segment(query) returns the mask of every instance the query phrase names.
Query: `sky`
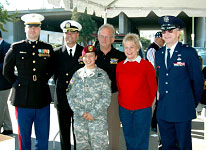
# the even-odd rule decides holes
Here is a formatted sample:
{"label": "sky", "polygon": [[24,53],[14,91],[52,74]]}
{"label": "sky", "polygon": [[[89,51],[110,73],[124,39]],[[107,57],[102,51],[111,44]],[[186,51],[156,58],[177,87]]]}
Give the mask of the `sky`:
{"label": "sky", "polygon": [[[8,10],[8,11],[19,10],[26,10],[31,9],[29,10],[35,9],[54,8],[54,6],[50,4],[48,4],[47,0],[7,0],[9,3],[9,5],[6,5],[6,0],[0,0],[1,3],[3,4],[4,8]],[[158,31],[148,31],[144,30],[146,31],[141,32],[142,35],[147,38],[151,40],[152,41],[154,40],[153,35]],[[60,41],[62,42],[61,39]]]}
{"label": "sky", "polygon": [[3,4],[4,8],[8,10],[8,11],[17,10],[21,10],[36,9],[48,8],[52,8],[55,6],[48,4],[47,0],[7,0],[9,3],[9,5],[6,5],[6,1],[5,3],[6,0],[0,0],[1,3]]}

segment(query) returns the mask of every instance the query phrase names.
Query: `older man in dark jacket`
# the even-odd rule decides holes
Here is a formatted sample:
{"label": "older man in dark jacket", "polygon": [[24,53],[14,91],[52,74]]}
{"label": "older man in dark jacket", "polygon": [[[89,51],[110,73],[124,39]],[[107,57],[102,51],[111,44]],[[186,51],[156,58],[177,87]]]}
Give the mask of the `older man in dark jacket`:
{"label": "older man in dark jacket", "polygon": [[11,86],[11,84],[4,78],[2,74],[3,68],[4,59],[5,55],[10,47],[10,44],[3,40],[1,30],[0,33],[0,111],[1,115],[0,116],[0,131],[1,133],[1,128],[5,129],[4,130],[1,134],[8,135],[13,133],[12,126],[12,124],[8,108],[7,102]]}

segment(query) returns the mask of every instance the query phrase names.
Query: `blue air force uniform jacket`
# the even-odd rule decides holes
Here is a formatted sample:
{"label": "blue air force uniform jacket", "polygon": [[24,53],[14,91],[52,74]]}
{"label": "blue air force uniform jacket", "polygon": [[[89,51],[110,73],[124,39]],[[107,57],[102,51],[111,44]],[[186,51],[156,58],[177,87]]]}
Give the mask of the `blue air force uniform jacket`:
{"label": "blue air force uniform jacket", "polygon": [[[28,108],[40,109],[48,105],[52,101],[48,82],[49,78],[54,74],[54,52],[52,46],[48,44],[41,41],[37,41],[33,42],[27,40],[23,40],[13,44],[5,56],[5,60],[3,70],[3,74],[8,81],[13,85],[12,104],[17,107]],[[18,75],[14,75],[14,68],[16,67]]]}
{"label": "blue air force uniform jacket", "polygon": [[181,44],[179,41],[176,46],[173,54],[170,61],[170,65],[168,69],[166,69],[165,60],[165,54],[166,46],[156,52],[155,58],[158,77],[159,91],[159,98],[157,112],[157,118],[171,122],[178,122],[190,120],[196,118],[196,113],[195,109],[201,99],[203,89],[204,79],[201,70],[201,64],[198,57],[196,50],[189,46]]}

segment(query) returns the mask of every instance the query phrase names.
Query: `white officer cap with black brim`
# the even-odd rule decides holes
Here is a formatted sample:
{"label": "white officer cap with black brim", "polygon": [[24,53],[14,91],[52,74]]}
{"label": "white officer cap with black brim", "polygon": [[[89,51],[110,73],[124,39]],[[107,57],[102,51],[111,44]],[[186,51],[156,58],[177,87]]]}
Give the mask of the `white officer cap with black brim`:
{"label": "white officer cap with black brim", "polygon": [[82,28],[81,24],[80,24],[77,22],[73,20],[67,20],[65,21],[60,24],[60,28],[62,29],[64,33],[67,32],[79,32]]}
{"label": "white officer cap with black brim", "polygon": [[44,16],[39,14],[33,13],[29,14],[26,14],[21,17],[21,21],[22,19],[25,23],[23,24],[30,26],[40,26],[41,25],[41,21],[45,20],[44,19]]}

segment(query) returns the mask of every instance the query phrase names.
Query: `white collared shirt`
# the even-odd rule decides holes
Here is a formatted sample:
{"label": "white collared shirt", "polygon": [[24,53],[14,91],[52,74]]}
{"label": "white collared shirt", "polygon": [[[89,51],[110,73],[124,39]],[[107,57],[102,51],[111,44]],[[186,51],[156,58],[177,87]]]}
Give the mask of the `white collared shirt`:
{"label": "white collared shirt", "polygon": [[72,56],[74,56],[77,44],[76,44],[71,48],[66,45],[67,51],[70,56],[70,49],[72,49]]}
{"label": "white collared shirt", "polygon": [[178,42],[177,42],[170,48],[168,48],[166,45],[165,56],[165,64],[167,68],[167,49],[171,49],[170,50],[170,58],[171,58],[174,52],[176,46]]}
{"label": "white collared shirt", "polygon": [[[153,48],[150,48],[147,52],[147,58],[152,64],[154,66],[155,59],[155,55],[156,49],[152,47]],[[157,44],[154,40],[153,44],[154,43],[160,48],[162,48],[158,45],[160,44]]]}
{"label": "white collared shirt", "polygon": [[132,60],[129,60],[127,57],[125,60],[123,64],[124,64],[129,61],[130,62],[136,61],[136,62],[140,63],[140,62],[142,58],[138,55],[136,59]]}

